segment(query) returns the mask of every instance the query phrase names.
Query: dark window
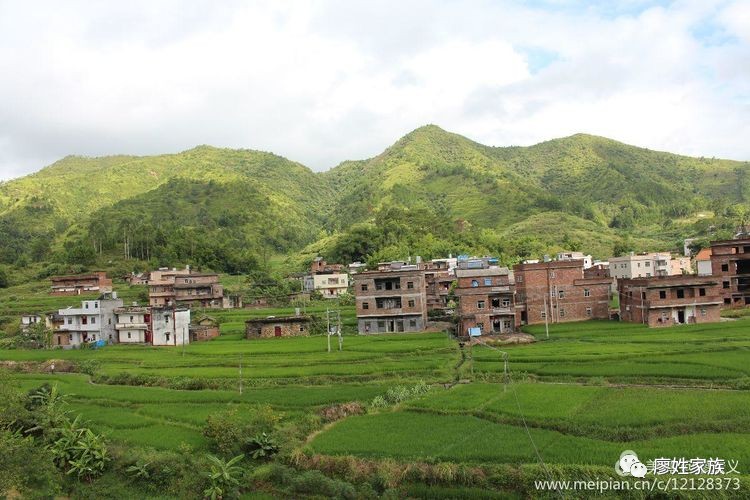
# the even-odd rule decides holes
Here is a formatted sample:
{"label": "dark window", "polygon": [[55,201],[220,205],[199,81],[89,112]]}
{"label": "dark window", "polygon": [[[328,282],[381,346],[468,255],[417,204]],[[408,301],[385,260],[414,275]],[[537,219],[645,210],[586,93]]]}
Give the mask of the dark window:
{"label": "dark window", "polygon": [[471,286],[473,287],[477,287],[479,286],[479,282],[476,280],[472,280],[471,282]]}
{"label": "dark window", "polygon": [[565,294],[564,290],[559,290],[558,293],[558,297],[562,299],[563,297],[564,299]]}
{"label": "dark window", "polygon": [[591,296],[590,289],[584,289],[584,297],[589,297]]}
{"label": "dark window", "polygon": [[409,322],[409,326],[412,328],[416,328],[416,320],[410,320]]}
{"label": "dark window", "polygon": [[722,285],[723,289],[728,289],[730,288],[730,284],[729,281],[723,281]]}
{"label": "dark window", "polygon": [[491,304],[493,308],[497,308],[500,307],[500,299],[498,298],[492,298],[491,300]]}
{"label": "dark window", "polygon": [[684,289],[677,289],[676,294],[677,292],[677,298],[684,298],[685,294],[685,293]]}
{"label": "dark window", "polygon": [[414,287],[414,283],[410,281],[408,282],[407,283],[407,289],[413,289]]}
{"label": "dark window", "polygon": [[729,271],[729,267],[728,264],[722,264],[721,267],[721,271],[723,272],[727,272]]}
{"label": "dark window", "polygon": [[368,289],[368,285],[366,284],[362,284],[361,287],[361,291],[367,291]]}
{"label": "dark window", "polygon": [[562,317],[566,316],[565,315],[565,309],[563,308],[561,308],[559,312],[559,316]]}
{"label": "dark window", "polygon": [[481,300],[477,302],[477,308],[480,309],[484,309],[485,307],[485,301],[483,300]]}
{"label": "dark window", "polygon": [[699,288],[699,296],[704,296],[706,295],[706,291],[705,288]]}
{"label": "dark window", "polygon": [[408,303],[408,307],[415,307],[415,301],[413,300],[409,300]]}
{"label": "dark window", "polygon": [[367,302],[363,302],[362,305],[362,309],[369,309],[369,303]]}
{"label": "dark window", "polygon": [[729,305],[731,304],[731,299],[727,298],[724,299],[724,304]]}
{"label": "dark window", "polygon": [[660,291],[659,292],[659,298],[662,299],[666,299],[666,291],[662,290]]}

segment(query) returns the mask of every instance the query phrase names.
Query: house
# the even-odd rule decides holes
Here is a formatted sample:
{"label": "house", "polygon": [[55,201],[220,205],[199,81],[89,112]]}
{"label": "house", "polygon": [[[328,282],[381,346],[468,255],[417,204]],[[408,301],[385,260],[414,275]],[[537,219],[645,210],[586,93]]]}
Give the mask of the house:
{"label": "house", "polygon": [[517,324],[538,324],[548,322],[553,323],[594,319],[609,319],[609,306],[611,278],[584,278],[583,260],[571,260],[569,261],[551,261],[519,264],[513,267],[516,289],[516,298]]}
{"label": "house", "polygon": [[82,301],[80,308],[69,307],[58,311],[62,323],[53,333],[53,345],[64,347],[77,347],[84,343],[96,342],[102,340],[109,343],[114,343],[118,341],[116,329],[116,319],[114,311],[123,305],[123,301],[117,297],[116,291],[106,294],[102,294],[98,299]]}
{"label": "house", "polygon": [[132,306],[120,307],[115,309],[116,323],[117,338],[119,343],[142,344],[149,344],[152,342],[151,325],[151,309],[148,307],[133,305]]}
{"label": "house", "polygon": [[458,336],[469,336],[469,330],[477,328],[482,335],[512,333],[517,329],[515,303],[515,281],[513,273],[506,267],[491,266],[487,265],[481,268],[456,269],[457,286],[455,290],[459,300],[458,305],[458,315],[459,319]]}
{"label": "house", "polygon": [[270,316],[266,318],[254,318],[246,321],[246,338],[251,339],[281,337],[300,336],[308,336],[310,331],[311,317],[304,315],[296,315],[294,316]]}
{"label": "house", "polygon": [[215,318],[204,315],[195,320],[195,321],[189,328],[190,338],[191,342],[209,340],[212,338],[218,337],[220,333],[219,324]]}
{"label": "house", "polygon": [[750,238],[741,233],[737,239],[715,241],[711,241],[711,256],[712,274],[720,283],[723,305],[733,307],[744,307],[750,304]]}
{"label": "house", "polygon": [[579,251],[565,251],[557,253],[556,260],[561,261],[583,260],[584,270],[585,270],[593,266],[591,255],[586,255]]}
{"label": "house", "polygon": [[599,262],[593,264],[588,268],[584,268],[584,279],[605,278],[610,278],[610,267],[609,262]]}
{"label": "house", "polygon": [[669,276],[680,275],[693,274],[693,268],[692,263],[690,257],[684,256],[672,256],[670,263],[670,267]]}
{"label": "house", "polygon": [[151,324],[152,340],[151,344],[155,346],[180,346],[190,343],[189,333],[190,315],[190,310],[183,307],[157,307],[155,306],[151,308]]}
{"label": "house", "polygon": [[42,316],[38,314],[22,314],[20,322],[20,327],[21,331],[27,331],[29,327],[35,324],[42,322]]}
{"label": "house", "polygon": [[222,299],[222,308],[226,309],[243,308],[243,297],[238,294],[231,294],[229,295],[225,295]]}
{"label": "house", "polygon": [[711,248],[704,248],[697,253],[695,257],[695,265],[697,272],[697,276],[709,276],[713,274],[712,267],[712,252]]}
{"label": "house", "polygon": [[720,321],[720,309],[722,305],[722,298],[719,280],[710,276],[706,277],[685,275],[617,280],[620,297],[621,320],[646,324],[650,327],[658,327],[700,323],[716,322]]}
{"label": "house", "polygon": [[627,279],[643,277],[664,276],[668,276],[673,270],[671,263],[671,254],[667,253],[648,253],[636,254],[632,252],[628,255],[619,257],[613,257],[609,259],[610,265],[610,275],[617,279]]}
{"label": "house", "polygon": [[313,261],[311,265],[311,275],[322,274],[337,274],[342,272],[344,266],[340,264],[329,264],[321,257],[316,257]]}
{"label": "house", "polygon": [[149,279],[149,302],[151,306],[158,307],[173,306],[180,307],[222,308],[223,304],[223,288],[219,281],[218,273],[198,273],[191,271],[189,266],[182,270],[161,268],[157,271],[151,272]]}
{"label": "house", "polygon": [[303,290],[308,292],[317,291],[325,298],[336,298],[348,291],[349,285],[349,279],[347,274],[342,271],[344,266],[340,264],[329,264],[320,257],[316,257],[311,265],[311,274],[304,277]]}
{"label": "house", "polygon": [[49,278],[52,284],[50,293],[53,295],[79,295],[83,293],[99,293],[112,292],[112,280],[106,277],[106,271],[97,271],[88,274],[65,276],[57,276]]}
{"label": "house", "polygon": [[149,281],[149,275],[146,273],[137,273],[133,272],[129,275],[125,276],[124,280],[130,285],[148,285]]}
{"label": "house", "polygon": [[398,263],[393,267],[386,270],[360,272],[354,275],[354,286],[359,333],[409,332],[424,331],[427,320],[427,302],[424,272],[415,265],[405,265],[405,263]]}

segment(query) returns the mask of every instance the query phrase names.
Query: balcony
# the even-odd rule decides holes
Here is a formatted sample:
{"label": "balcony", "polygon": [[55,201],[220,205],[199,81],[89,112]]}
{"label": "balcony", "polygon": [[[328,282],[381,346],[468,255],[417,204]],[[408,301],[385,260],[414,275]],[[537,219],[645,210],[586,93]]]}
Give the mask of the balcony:
{"label": "balcony", "polygon": [[490,310],[492,315],[511,315],[515,314],[514,308],[513,308],[509,306],[507,307],[494,307]]}
{"label": "balcony", "polygon": [[115,325],[116,330],[147,330],[147,323],[119,323]]}

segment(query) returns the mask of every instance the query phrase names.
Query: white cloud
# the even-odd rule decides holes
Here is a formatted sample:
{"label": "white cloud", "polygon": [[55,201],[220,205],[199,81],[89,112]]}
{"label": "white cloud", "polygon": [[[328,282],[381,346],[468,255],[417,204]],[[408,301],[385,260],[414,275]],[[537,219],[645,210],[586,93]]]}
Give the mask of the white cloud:
{"label": "white cloud", "polygon": [[250,3],[170,2],[31,4],[0,2],[0,119],[0,179],[33,171],[67,154],[152,154],[182,150],[200,144],[270,150],[321,170],[342,160],[371,157],[416,126],[432,122],[490,145],[528,144],[581,131],[605,135],[643,146],[692,154],[750,159],[746,118],[750,105],[750,15],[746,2],[676,2],[669,4],[625,1],[605,11],[596,4],[530,4],[507,2],[332,2],[260,2]]}

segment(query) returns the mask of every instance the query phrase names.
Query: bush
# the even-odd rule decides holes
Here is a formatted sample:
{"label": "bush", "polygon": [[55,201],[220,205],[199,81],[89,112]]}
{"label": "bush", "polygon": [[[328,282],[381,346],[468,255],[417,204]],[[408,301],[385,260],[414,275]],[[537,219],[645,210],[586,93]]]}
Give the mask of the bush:
{"label": "bush", "polygon": [[365,409],[359,402],[350,402],[329,406],[324,408],[319,412],[325,422],[332,422],[353,415],[365,414]]}
{"label": "bush", "polygon": [[[203,429],[203,435],[208,438],[211,449],[225,456],[234,456],[244,453],[251,453],[257,449],[258,443],[252,440],[257,437],[261,440],[264,433],[272,442],[274,434],[281,419],[281,414],[276,412],[268,404],[254,408],[246,415],[239,415],[236,407],[209,416]],[[274,441],[274,446],[278,449]]]}
{"label": "bush", "polygon": [[422,379],[417,384],[411,387],[405,386],[398,386],[388,389],[385,395],[376,396],[371,402],[371,406],[375,408],[383,408],[388,406],[395,405],[412,398],[420,396],[428,392],[430,388]]}

